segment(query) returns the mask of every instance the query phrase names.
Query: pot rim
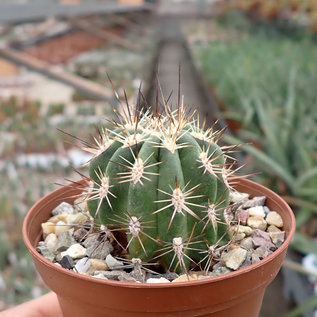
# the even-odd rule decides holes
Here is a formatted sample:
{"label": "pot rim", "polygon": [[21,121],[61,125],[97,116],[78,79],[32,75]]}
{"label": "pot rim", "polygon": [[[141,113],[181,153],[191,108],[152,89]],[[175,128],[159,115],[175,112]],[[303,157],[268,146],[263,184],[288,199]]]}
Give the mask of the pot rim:
{"label": "pot rim", "polygon": [[[80,274],[64,268],[60,267],[46,259],[45,257],[41,255],[31,243],[28,237],[27,230],[29,224],[34,217],[32,214],[32,210],[37,209],[37,207],[47,196],[57,192],[60,188],[49,193],[37,201],[29,211],[24,219],[22,231],[24,241],[32,256],[34,257],[43,264],[51,269],[63,274],[68,275],[73,278],[78,278],[88,282],[103,284],[114,287],[143,289],[152,288],[150,289],[174,288],[196,286],[202,285],[210,283],[214,283],[232,278],[253,271],[270,262],[286,250],[295,232],[295,217],[289,205],[277,194],[271,190],[260,184],[250,180],[243,179],[238,181],[246,188],[256,188],[266,196],[270,195],[271,200],[277,201],[284,206],[290,218],[290,229],[284,242],[277,250],[265,258],[256,263],[250,265],[244,268],[217,276],[198,280],[173,283],[144,283],[126,282],[100,279],[87,275]],[[66,185],[61,188],[70,188]]]}

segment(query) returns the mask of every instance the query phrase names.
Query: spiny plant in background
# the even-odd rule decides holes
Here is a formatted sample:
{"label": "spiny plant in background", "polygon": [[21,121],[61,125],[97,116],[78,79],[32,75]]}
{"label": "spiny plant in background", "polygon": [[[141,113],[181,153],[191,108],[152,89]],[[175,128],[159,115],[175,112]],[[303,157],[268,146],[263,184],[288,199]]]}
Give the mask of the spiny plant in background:
{"label": "spiny plant in background", "polygon": [[89,212],[108,234],[113,236],[114,231],[125,232],[127,239],[127,249],[132,263],[143,263],[156,261],[166,270],[187,272],[190,267],[199,266],[208,270],[214,258],[229,240],[228,231],[230,224],[230,217],[226,214],[229,203],[229,194],[232,190],[233,165],[234,161],[229,155],[234,149],[230,147],[220,147],[218,143],[223,131],[214,131],[213,128],[204,129],[205,124],[200,128],[199,117],[194,118],[194,113],[188,114],[182,102],[175,111],[164,102],[163,111],[146,111],[137,106],[133,111],[127,103],[127,109],[122,111],[112,129],[100,129],[94,146],[84,149],[94,154],[89,163],[89,185],[83,193],[88,205]]}

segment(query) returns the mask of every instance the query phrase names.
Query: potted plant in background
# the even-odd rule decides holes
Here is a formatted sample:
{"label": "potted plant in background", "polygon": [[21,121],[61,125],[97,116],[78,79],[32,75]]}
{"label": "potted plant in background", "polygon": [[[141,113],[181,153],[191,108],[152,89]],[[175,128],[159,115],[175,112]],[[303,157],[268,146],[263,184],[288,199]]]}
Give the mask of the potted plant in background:
{"label": "potted plant in background", "polygon": [[[278,272],[295,229],[294,216],[288,205],[277,195],[268,189],[251,181],[237,177],[229,154],[236,148],[218,146],[221,132],[200,128],[199,121],[181,105],[174,111],[164,103],[163,111],[144,111],[137,106],[133,111],[128,105],[112,129],[100,129],[95,145],[87,149],[94,155],[89,164],[89,176],[54,191],[43,198],[31,208],[25,220],[23,230],[24,240],[45,283],[57,294],[64,316],[227,316],[258,316],[266,286],[272,281]],[[58,239],[64,237],[63,243]]]}

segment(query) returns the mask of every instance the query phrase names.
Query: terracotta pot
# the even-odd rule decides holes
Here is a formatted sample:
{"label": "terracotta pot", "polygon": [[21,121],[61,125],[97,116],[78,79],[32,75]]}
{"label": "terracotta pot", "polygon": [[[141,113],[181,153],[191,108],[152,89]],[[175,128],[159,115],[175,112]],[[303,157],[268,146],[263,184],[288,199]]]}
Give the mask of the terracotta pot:
{"label": "terracotta pot", "polygon": [[47,260],[36,251],[36,246],[41,237],[41,223],[48,219],[53,208],[63,201],[72,201],[69,197],[79,192],[79,190],[64,187],[54,191],[43,198],[32,207],[25,219],[23,229],[24,240],[33,257],[36,267],[47,286],[57,294],[61,307],[65,317],[109,316],[113,317],[172,316],[183,316],[244,317],[256,317],[259,313],[265,289],[272,281],[278,273],[295,229],[295,220],[291,209],[279,196],[263,186],[247,180],[240,180],[236,188],[243,192],[248,192],[251,196],[264,194],[267,198],[267,204],[271,210],[275,210],[282,216],[286,233],[286,239],[282,246],[271,255],[259,262],[248,267],[221,276],[195,281],[175,283],[153,284],[143,284],[102,280],[88,276],[80,275],[57,266]]}

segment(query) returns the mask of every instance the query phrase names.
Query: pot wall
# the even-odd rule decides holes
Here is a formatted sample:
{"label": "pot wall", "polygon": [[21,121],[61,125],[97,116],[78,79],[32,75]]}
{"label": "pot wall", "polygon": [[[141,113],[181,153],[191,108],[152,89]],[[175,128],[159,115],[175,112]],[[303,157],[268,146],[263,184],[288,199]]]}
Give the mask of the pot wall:
{"label": "pot wall", "polygon": [[295,229],[295,222],[293,214],[288,205],[277,195],[259,184],[246,180],[239,180],[237,187],[238,191],[247,192],[252,196],[259,195],[267,195],[267,205],[282,216],[286,233],[286,239],[282,246],[271,255],[259,262],[243,269],[221,276],[190,282],[158,284],[153,285],[121,282],[102,280],[78,274],[59,267],[50,262],[40,255],[35,249],[41,235],[41,223],[48,219],[53,208],[63,201],[71,202],[73,196],[80,191],[68,187],[60,188],[41,199],[29,212],[25,220],[23,230],[24,240],[32,255],[37,269],[48,287],[57,293],[63,312],[65,317],[82,317],[91,316],[98,317],[171,316],[176,316],[251,317],[258,316],[266,287],[276,276],[280,268],[288,246]]}

